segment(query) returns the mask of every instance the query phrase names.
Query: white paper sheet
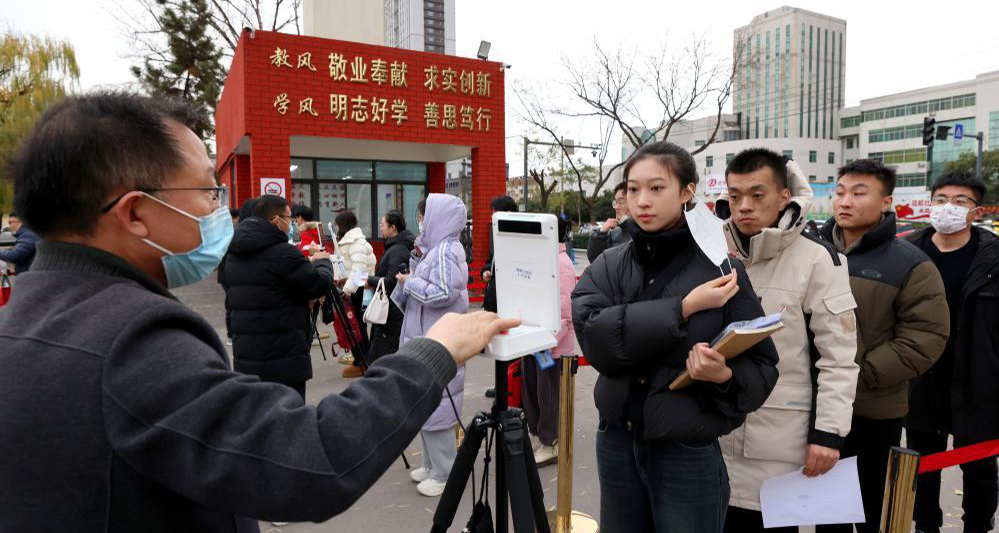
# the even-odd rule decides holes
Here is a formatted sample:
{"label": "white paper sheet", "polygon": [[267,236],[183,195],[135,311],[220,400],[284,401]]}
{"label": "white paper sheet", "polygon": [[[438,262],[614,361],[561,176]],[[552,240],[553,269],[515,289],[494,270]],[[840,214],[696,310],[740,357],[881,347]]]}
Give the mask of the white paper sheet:
{"label": "white paper sheet", "polygon": [[766,480],[762,485],[760,495],[764,528],[803,525],[854,523],[865,522],[865,517],[860,489],[856,456],[838,461],[835,467],[822,476],[811,478],[805,476],[801,470]]}

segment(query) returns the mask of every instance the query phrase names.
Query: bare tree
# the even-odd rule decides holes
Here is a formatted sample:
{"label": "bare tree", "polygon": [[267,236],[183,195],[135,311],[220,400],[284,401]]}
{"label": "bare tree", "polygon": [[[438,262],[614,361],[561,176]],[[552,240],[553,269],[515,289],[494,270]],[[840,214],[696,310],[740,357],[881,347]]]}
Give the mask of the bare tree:
{"label": "bare tree", "polygon": [[540,172],[532,169],[529,172],[531,178],[538,187],[540,195],[540,204],[542,209],[546,211],[549,209],[549,201],[551,196],[559,182],[557,179],[552,179],[546,183],[546,172],[543,168]]}
{"label": "bare tree", "polygon": [[705,143],[693,150],[692,154],[699,153],[715,142],[722,122],[724,108],[731,96],[734,80],[749,61],[744,54],[745,42],[737,42],[731,62],[717,59],[710,53],[708,43],[703,37],[694,35],[676,55],[665,45],[652,54],[621,49],[608,49],[594,39],[588,60],[563,58],[562,64],[566,80],[565,86],[571,96],[569,104],[545,102],[534,92],[519,87],[517,91],[521,118],[546,134],[552,141],[561,145],[561,137],[556,126],[558,119],[597,120],[600,134],[599,147],[595,156],[598,160],[598,178],[591,193],[587,196],[584,191],[584,174],[579,164],[570,155],[567,147],[561,147],[574,174],[581,199],[587,207],[591,207],[622,162],[605,169],[610,143],[618,131],[635,150],[647,143],[668,138],[674,126],[680,122],[709,111],[714,118],[714,125]]}

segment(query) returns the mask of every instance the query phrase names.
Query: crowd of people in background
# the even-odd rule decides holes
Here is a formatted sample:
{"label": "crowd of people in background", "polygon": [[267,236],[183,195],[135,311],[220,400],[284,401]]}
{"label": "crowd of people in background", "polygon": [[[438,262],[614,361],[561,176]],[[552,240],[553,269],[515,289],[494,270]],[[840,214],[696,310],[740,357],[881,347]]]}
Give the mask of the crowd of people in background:
{"label": "crowd of people in background", "polygon": [[[234,530],[263,520],[324,520],[350,507],[419,434],[423,462],[409,474],[422,496],[440,496],[454,464],[464,396],[465,363],[495,335],[518,324],[495,316],[499,298],[492,249],[478,276],[485,283],[483,312],[470,312],[467,212],[461,198],[431,193],[416,208],[417,229],[395,208],[380,215],[378,230],[385,247],[379,258],[351,210],[337,212],[328,236],[312,209],[269,194],[245,201],[238,211],[221,204],[213,167],[185,106],[117,91],[68,97],[47,111],[23,146],[14,164],[17,215],[9,216],[16,244],[0,258],[22,278],[0,316],[0,449],[15,460],[0,465],[0,487],[9,487],[0,520],[15,529],[148,529],[150,521],[166,530]],[[727,163],[726,189],[710,214],[697,198],[698,172],[691,154],[669,142],[648,142],[628,158],[614,195],[615,215],[591,235],[586,253],[591,263],[578,280],[571,257],[572,222],[557,217],[561,324],[555,348],[521,360],[523,409],[539,467],[556,461],[561,357],[583,355],[599,375],[592,394],[599,414],[595,440],[602,532],[763,532],[760,489],[766,479],[800,470],[808,477],[824,476],[843,458],[856,457],[866,520],[857,524],[819,525],[818,533],[878,530],[889,449],[902,443],[923,454],[999,438],[999,236],[971,224],[981,213],[986,184],[970,173],[946,173],[932,183],[930,226],[898,239],[892,202],[896,171],[877,160],[856,160],[838,169],[831,219],[818,224],[808,220],[813,190],[796,162],[766,149],[746,149]],[[359,339],[340,355],[348,390],[307,402],[306,384],[313,376],[312,349],[334,298],[349,311]],[[964,464],[964,532],[991,532],[999,500],[996,458]],[[206,320],[177,301],[170,290],[203,281],[216,268],[225,293],[226,327],[233,360]],[[778,315],[783,328],[731,359],[710,344],[730,323]],[[940,473],[919,476],[914,520],[918,533],[940,533]],[[516,202],[506,196],[492,199],[492,212],[518,211]],[[390,300],[383,318],[366,320],[367,309]],[[684,373],[693,384],[673,389],[670,384]]]}

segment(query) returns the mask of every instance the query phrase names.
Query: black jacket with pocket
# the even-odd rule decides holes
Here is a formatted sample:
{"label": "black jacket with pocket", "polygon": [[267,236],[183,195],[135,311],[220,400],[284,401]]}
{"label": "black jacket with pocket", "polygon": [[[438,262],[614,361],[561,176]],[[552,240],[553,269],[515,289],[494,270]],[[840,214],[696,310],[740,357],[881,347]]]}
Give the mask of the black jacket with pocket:
{"label": "black jacket with pocket", "polygon": [[[396,236],[386,240],[384,253],[376,266],[375,275],[368,278],[368,288],[375,290],[380,280],[384,279],[385,295],[390,297],[397,284],[396,275],[400,273],[400,265],[408,265],[411,253],[415,245],[415,235],[408,230],[403,230]],[[404,314],[390,299],[388,316],[385,324],[371,324],[370,345],[368,356],[368,364],[372,363],[382,356],[396,352],[398,348]]]}
{"label": "black jacket with pocket", "polygon": [[288,243],[287,234],[262,218],[251,217],[238,224],[226,259],[225,278],[233,341],[234,367],[237,371],[258,376],[261,380],[289,384],[300,383],[312,378],[311,347],[313,332],[312,317],[308,306],[310,301],[325,295],[333,285],[332,264],[326,259],[311,262],[294,246]]}
{"label": "black jacket with pocket", "polygon": [[[588,361],[600,374],[594,393],[601,419],[640,434],[646,440],[668,439],[688,442],[709,440],[728,433],[743,423],[746,414],[760,408],[776,384],[778,357],[773,342],[769,338],[728,362],[733,378],[722,386],[702,381],[674,392],[668,386],[684,369],[688,354],[695,343],[710,342],[731,322],[761,317],[764,312],[741,263],[731,260],[738,274],[739,291],[723,307],[695,313],[685,322],[682,317],[682,299],[694,288],[722,274],[693,242],[685,223],[681,227],[650,236],[633,226],[631,243],[604,251],[583,275],[573,294],[573,322],[580,345]],[[664,268],[676,273],[658,282],[663,285],[657,297],[635,301]]]}
{"label": "black jacket with pocket", "polygon": [[[955,434],[972,443],[999,438],[999,340],[999,239],[992,232],[974,227],[977,239],[977,250],[964,282],[956,323],[952,329],[954,351],[949,358],[941,358],[925,373],[912,382],[909,392],[909,412],[906,419],[906,427],[926,431]],[[936,232],[931,227],[911,235],[907,239],[920,248]]]}

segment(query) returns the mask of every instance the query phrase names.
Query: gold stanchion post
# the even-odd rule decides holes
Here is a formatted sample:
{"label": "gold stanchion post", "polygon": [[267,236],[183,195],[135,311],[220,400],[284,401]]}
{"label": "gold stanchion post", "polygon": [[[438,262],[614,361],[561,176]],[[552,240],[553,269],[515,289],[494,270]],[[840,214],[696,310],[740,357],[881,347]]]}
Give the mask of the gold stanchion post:
{"label": "gold stanchion post", "polygon": [[574,394],[575,378],[578,358],[574,356],[561,356],[560,361],[561,366],[560,389],[557,482],[557,494],[556,507],[548,513],[549,523],[555,533],[596,533],[599,525],[593,518],[583,513],[572,510],[573,448],[574,424]]}
{"label": "gold stanchion post", "polygon": [[914,451],[899,447],[893,447],[890,451],[880,526],[880,533],[909,533],[912,527],[913,513],[916,491],[916,478],[918,474],[920,454]]}

